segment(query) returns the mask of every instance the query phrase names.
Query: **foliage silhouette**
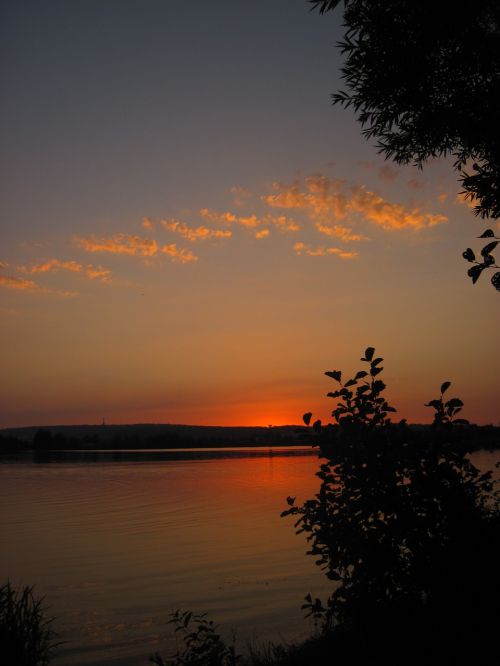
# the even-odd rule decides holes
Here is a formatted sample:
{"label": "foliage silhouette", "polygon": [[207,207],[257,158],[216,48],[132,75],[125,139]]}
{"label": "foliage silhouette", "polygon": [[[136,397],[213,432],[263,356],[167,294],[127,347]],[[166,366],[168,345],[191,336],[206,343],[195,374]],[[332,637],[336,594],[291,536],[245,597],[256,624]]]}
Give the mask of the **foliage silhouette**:
{"label": "foliage silhouette", "polygon": [[[500,3],[495,0],[453,2],[449,0],[415,2],[411,0],[344,0],[343,26],[345,30],[343,39],[338,45],[346,58],[341,74],[347,88],[332,95],[334,104],[352,107],[367,139],[376,139],[378,152],[400,164],[412,163],[421,168],[428,159],[452,154],[465,198],[474,203],[476,216],[500,218],[500,134],[497,130],[500,111]],[[482,261],[468,270],[474,284],[486,268],[498,268],[491,253],[497,242],[486,245],[481,251]],[[341,0],[308,0],[321,14],[337,8]],[[500,291],[500,271],[490,279],[494,287]],[[489,228],[480,238],[490,238],[495,235]],[[463,253],[467,261],[475,261],[468,258],[472,250],[468,249]]]}
{"label": "foliage silhouette", "polygon": [[196,666],[237,666],[241,661],[241,656],[236,654],[234,645],[227,645],[217,631],[218,626],[213,621],[208,619],[205,613],[201,614],[195,614],[190,611],[183,611],[179,609],[170,615],[169,623],[175,625],[175,632],[181,634],[183,643],[182,649],[177,648],[176,654],[165,660],[157,653],[148,659],[157,666],[183,666],[189,664]]}
{"label": "foliage silhouette", "polygon": [[[498,564],[500,560],[500,497],[489,472],[482,473],[469,461],[468,422],[459,416],[463,402],[457,398],[444,399],[451,382],[442,383],[440,396],[426,404],[435,410],[433,427],[422,435],[408,427],[404,421],[393,425],[388,414],[395,411],[384,398],[385,384],[380,378],[382,358],[376,357],[374,347],[368,347],[362,359],[368,366],[343,384],[341,371],[325,372],[339,387],[327,395],[338,400],[332,414],[336,424],[324,426],[318,420],[310,427],[311,413],[303,415],[307,430],[313,434],[325,461],[317,475],[321,481],[318,495],[297,507],[294,498],[288,498],[289,509],[281,515],[295,515],[297,532],[306,534],[311,554],[336,586],[326,602],[307,596],[303,607],[313,617],[322,617],[324,634],[333,636],[338,655],[346,646],[340,663],[356,663],[368,657],[374,663],[398,663],[398,652],[411,646],[410,663],[417,663],[435,642],[444,660],[455,650],[471,649],[477,659],[477,640],[486,648],[495,634],[489,604],[500,591]],[[391,634],[390,645],[380,645],[380,635]]]}
{"label": "foliage silhouette", "polygon": [[8,582],[0,587],[0,661],[11,666],[45,666],[49,663],[55,649],[60,643],[55,642],[56,634],[51,627],[53,619],[44,617],[43,598],[35,598],[32,587],[25,587],[17,592]]}

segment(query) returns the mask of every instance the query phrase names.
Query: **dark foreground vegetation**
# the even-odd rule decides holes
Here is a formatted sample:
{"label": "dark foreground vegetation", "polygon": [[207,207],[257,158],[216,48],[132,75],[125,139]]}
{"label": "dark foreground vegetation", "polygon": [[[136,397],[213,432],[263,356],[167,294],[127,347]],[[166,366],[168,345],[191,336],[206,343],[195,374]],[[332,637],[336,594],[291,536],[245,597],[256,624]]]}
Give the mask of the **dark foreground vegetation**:
{"label": "dark foreground vegetation", "polygon": [[299,506],[289,497],[290,508],[282,514],[295,516],[298,532],[304,533],[310,545],[309,552],[336,587],[326,600],[306,598],[305,609],[321,623],[321,636],[307,647],[315,653],[313,663],[359,664],[438,663],[483,663],[494,648],[498,613],[496,603],[500,589],[500,496],[490,471],[482,473],[472,464],[469,455],[472,451],[468,421],[462,418],[462,400],[447,396],[451,383],[442,383],[439,396],[426,404],[434,413],[433,423],[424,436],[409,429],[404,422],[392,423],[390,415],[396,411],[384,398],[385,384],[380,378],[383,358],[376,357],[374,348],[367,348],[361,360],[367,365],[345,382],[339,370],[325,373],[336,383],[328,395],[336,402],[332,414],[337,427],[324,426],[308,413],[303,416],[307,427],[313,431],[324,462],[317,473],[321,483],[318,495]]}
{"label": "dark foreground vegetation", "polygon": [[[313,498],[298,506],[291,496],[283,516],[294,516],[297,532],[305,535],[309,545],[308,554],[315,558],[329,582],[324,589],[333,590],[326,599],[314,599],[308,594],[303,609],[315,620],[316,634],[302,644],[249,648],[244,656],[223,639],[212,619],[186,611],[175,611],[170,620],[180,640],[176,654],[165,657],[158,653],[149,658],[157,666],[179,666],[192,663],[201,666],[333,664],[341,666],[440,663],[486,663],[489,654],[495,654],[500,586],[500,496],[490,471],[480,473],[468,456],[474,449],[470,424],[461,416],[462,401],[455,397],[447,398],[450,382],[442,383],[439,396],[426,405],[435,412],[432,426],[424,430],[408,427],[404,421],[392,422],[390,415],[396,411],[385,399],[381,360],[369,346],[361,360],[367,365],[345,382],[339,370],[325,373],[336,383],[328,395],[336,402],[332,414],[334,424],[324,425],[306,412],[303,433],[320,451],[319,490]],[[29,588],[17,596],[8,585],[1,588],[0,634],[3,652],[11,658],[6,663],[34,665],[47,664],[52,650],[53,634]],[[12,659],[8,650],[18,650],[25,661]]]}
{"label": "dark foreground vegetation", "polygon": [[26,587],[19,591],[12,588],[11,584],[8,582],[0,587],[0,663],[10,666],[47,666],[58,644],[55,642],[56,635],[52,627],[52,619],[46,619],[43,604],[43,599],[35,598],[32,587]]}

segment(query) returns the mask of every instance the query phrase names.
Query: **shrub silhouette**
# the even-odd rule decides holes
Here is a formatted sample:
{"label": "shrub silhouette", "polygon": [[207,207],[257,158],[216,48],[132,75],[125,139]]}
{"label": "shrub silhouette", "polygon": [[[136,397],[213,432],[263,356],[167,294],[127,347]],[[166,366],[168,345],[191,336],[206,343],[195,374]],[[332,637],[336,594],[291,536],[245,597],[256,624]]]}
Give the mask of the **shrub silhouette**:
{"label": "shrub silhouette", "polygon": [[227,645],[217,631],[218,626],[211,620],[207,618],[206,614],[196,614],[190,611],[183,611],[179,609],[170,615],[169,623],[175,625],[175,634],[179,633],[182,637],[183,647],[177,650],[175,654],[165,660],[157,653],[148,659],[157,666],[183,666],[189,664],[197,666],[237,666],[241,661],[241,656],[236,654],[234,645]]}
{"label": "shrub silhouette", "polygon": [[361,360],[368,366],[343,384],[341,371],[325,372],[339,386],[327,396],[338,400],[332,414],[336,424],[324,426],[308,413],[303,417],[325,460],[317,474],[321,482],[318,494],[300,506],[288,497],[290,508],[281,515],[295,515],[297,532],[306,534],[311,554],[336,587],[325,602],[307,595],[305,606],[309,614],[322,619],[324,633],[334,637],[338,663],[359,663],[368,657],[371,663],[400,663],[402,649],[407,663],[419,663],[431,649],[448,663],[455,650],[457,657],[469,649],[477,660],[477,652],[491,644],[495,631],[489,604],[500,589],[498,572],[500,512],[499,497],[489,472],[481,473],[468,458],[467,421],[458,416],[463,404],[458,398],[444,399],[451,382],[442,383],[440,397],[427,404],[435,410],[434,423],[425,435],[408,427],[404,421],[394,425],[388,415],[396,410],[384,398],[385,383],[380,379],[382,358],[375,357],[375,349],[369,346]]}
{"label": "shrub silhouette", "polygon": [[15,591],[8,582],[0,587],[0,663],[12,666],[46,666],[49,662],[54,650],[57,645],[54,641],[56,635],[51,627],[52,619],[44,618],[43,600],[34,596],[32,587],[25,587],[20,591]]}

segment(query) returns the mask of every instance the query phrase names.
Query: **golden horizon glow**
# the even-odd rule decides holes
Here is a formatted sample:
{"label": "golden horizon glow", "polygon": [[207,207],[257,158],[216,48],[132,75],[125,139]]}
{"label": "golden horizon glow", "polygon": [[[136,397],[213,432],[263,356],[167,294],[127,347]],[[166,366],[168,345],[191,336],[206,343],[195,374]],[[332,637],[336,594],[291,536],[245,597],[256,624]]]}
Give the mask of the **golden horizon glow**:
{"label": "golden horizon glow", "polygon": [[[451,204],[467,215],[464,204],[442,196],[442,189],[425,197],[448,209],[429,213],[423,205],[398,203],[362,185],[320,174],[296,180],[293,185],[270,184],[271,194],[251,193],[247,187],[228,191],[239,199],[239,213],[202,207],[170,217],[143,217],[136,221],[148,235],[129,230],[69,236],[60,240],[60,258],[43,256],[35,247],[1,259],[0,282],[5,297],[4,364],[13,380],[4,394],[4,425],[100,422],[102,411],[110,423],[170,423],[200,425],[257,426],[300,424],[303,412],[312,410],[327,423],[333,408],[323,397],[327,390],[321,377],[331,358],[342,369],[351,366],[363,348],[379,339],[378,350],[394,370],[386,383],[402,400],[397,417],[427,423],[432,415],[422,405],[431,397],[429,389],[457,373],[463,384],[459,391],[471,421],[491,422],[494,417],[495,374],[481,375],[485,347],[475,347],[465,360],[457,336],[451,358],[437,350],[449,347],[449,326],[464,330],[463,299],[448,291],[445,297],[453,309],[451,318],[440,317],[444,294],[433,278],[420,273],[421,257],[433,252],[434,271],[441,264],[437,238],[449,235],[448,217]],[[38,318],[36,329],[26,329],[17,312]],[[43,393],[27,393],[26,386],[36,386],[43,376]],[[103,256],[103,265],[86,262],[88,254]],[[268,212],[279,208],[293,210],[294,217]],[[382,182],[394,183],[394,173],[383,172]],[[427,343],[430,325],[435,349]],[[12,364],[13,358],[24,358],[23,364]],[[324,244],[325,237],[337,241],[334,245]],[[171,241],[181,235],[183,246]]]}

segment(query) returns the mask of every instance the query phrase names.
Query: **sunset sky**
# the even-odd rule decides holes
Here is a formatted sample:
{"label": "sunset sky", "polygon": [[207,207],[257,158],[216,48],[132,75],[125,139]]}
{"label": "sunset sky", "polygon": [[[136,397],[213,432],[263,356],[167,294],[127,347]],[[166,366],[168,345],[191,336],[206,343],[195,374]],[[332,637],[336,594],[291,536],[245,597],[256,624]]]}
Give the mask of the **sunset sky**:
{"label": "sunset sky", "polygon": [[437,396],[441,381],[451,380],[453,394],[465,401],[464,416],[479,423],[499,423],[498,295],[485,276],[473,287],[460,254],[466,247],[481,248],[477,237],[485,227],[458,196],[459,188],[449,160],[434,161],[422,171],[385,162],[363,138],[351,111],[331,107],[329,95],[339,88],[340,57],[334,43],[341,37],[339,14],[310,13],[305,0],[204,1],[136,0],[24,1],[3,3],[0,12],[1,157],[2,173],[0,268],[0,427],[56,424],[160,422],[217,425],[259,425],[297,423],[306,410],[327,420],[334,403],[324,396],[333,387],[324,370],[356,371],[364,348],[371,344],[385,360],[385,380],[398,417],[425,423],[432,415],[422,404]]}

